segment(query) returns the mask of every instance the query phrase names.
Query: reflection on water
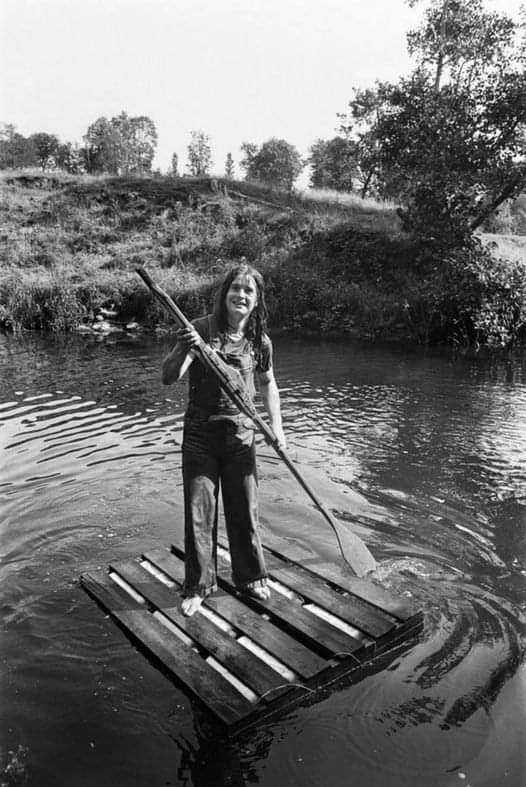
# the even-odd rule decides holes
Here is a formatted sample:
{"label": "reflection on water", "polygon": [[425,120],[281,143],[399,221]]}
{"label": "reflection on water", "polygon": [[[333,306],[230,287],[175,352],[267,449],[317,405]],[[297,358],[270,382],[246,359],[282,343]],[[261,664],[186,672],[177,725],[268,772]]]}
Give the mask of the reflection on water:
{"label": "reflection on water", "polygon": [[[522,784],[526,696],[524,667],[526,544],[526,361],[469,361],[352,345],[286,340],[276,341],[276,361],[289,444],[311,484],[337,515],[367,541],[379,561],[377,578],[398,595],[410,597],[426,612],[426,631],[415,647],[357,685],[327,694],[232,744],[225,741],[205,714],[151,664],[78,588],[80,573],[167,543],[182,532],[182,492],[179,466],[185,386],[161,387],[158,370],[168,339],[69,337],[0,338],[3,377],[0,383],[1,468],[2,696],[1,784],[76,785],[324,785],[379,785]],[[344,570],[331,532],[270,450],[260,443],[261,526],[308,549],[308,564],[332,564],[335,572]]]}

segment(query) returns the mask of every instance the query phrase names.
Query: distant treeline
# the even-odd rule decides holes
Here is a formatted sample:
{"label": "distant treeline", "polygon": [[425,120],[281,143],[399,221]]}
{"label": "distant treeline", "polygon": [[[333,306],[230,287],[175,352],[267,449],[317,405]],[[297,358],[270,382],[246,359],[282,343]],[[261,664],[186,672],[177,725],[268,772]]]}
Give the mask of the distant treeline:
{"label": "distant treeline", "polygon": [[157,142],[157,133],[154,122],[146,116],[129,117],[124,111],[109,120],[102,116],[89,126],[84,137],[84,146],[69,142],[61,142],[57,135],[43,132],[39,132],[26,137],[17,132],[13,124],[4,124],[0,129],[0,169],[14,169],[38,167],[43,171],[59,169],[71,174],[87,173],[92,174],[140,174],[151,173]]}

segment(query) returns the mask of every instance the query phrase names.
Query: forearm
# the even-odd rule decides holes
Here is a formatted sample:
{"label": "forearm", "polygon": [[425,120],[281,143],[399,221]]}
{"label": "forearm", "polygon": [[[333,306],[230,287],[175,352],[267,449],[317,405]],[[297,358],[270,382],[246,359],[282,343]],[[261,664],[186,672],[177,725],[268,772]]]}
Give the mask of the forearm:
{"label": "forearm", "polygon": [[263,384],[260,387],[263,404],[268,415],[271,427],[274,432],[282,432],[282,421],[279,390],[274,379],[273,379],[267,383]]}
{"label": "forearm", "polygon": [[178,342],[171,351],[164,359],[162,364],[161,379],[163,384],[167,385],[177,381],[182,378],[187,369],[190,364],[194,354]]}

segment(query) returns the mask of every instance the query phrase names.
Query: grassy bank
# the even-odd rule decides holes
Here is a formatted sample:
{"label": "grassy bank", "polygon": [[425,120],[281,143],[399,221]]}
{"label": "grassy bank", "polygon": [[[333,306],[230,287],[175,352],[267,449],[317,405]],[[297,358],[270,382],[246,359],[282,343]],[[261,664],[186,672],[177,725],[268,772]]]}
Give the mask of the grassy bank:
{"label": "grassy bank", "polygon": [[[395,206],[325,193],[286,194],[243,182],[221,180],[153,178],[144,179],[44,176],[35,174],[3,173],[0,183],[1,246],[0,322],[6,330],[35,329],[68,330],[81,326],[90,327],[105,308],[117,314],[114,319],[124,325],[135,322],[150,328],[164,321],[164,316],[134,271],[138,265],[147,266],[151,274],[192,317],[209,308],[211,293],[219,275],[233,263],[244,258],[265,273],[272,326],[324,333],[345,332],[364,337],[430,339],[436,322],[432,313],[429,287],[442,286],[428,275],[433,268],[400,229]],[[507,247],[525,248],[516,237]],[[498,235],[488,240],[498,243]]]}

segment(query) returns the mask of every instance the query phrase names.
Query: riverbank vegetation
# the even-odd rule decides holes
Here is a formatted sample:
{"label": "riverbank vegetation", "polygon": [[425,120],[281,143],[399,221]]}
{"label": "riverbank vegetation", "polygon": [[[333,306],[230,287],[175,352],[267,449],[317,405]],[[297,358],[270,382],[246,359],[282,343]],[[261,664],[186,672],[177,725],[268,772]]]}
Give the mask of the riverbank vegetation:
{"label": "riverbank vegetation", "polygon": [[[90,323],[101,309],[116,311],[123,323],[134,321],[153,327],[163,317],[134,272],[142,264],[194,315],[208,305],[211,289],[224,269],[242,258],[260,267],[269,280],[269,304],[271,321],[286,328],[304,325],[315,331],[319,323],[332,328],[331,305],[338,311],[337,292],[343,281],[342,263],[333,261],[335,280],[323,286],[316,268],[336,243],[324,235],[346,224],[357,232],[395,231],[399,223],[392,207],[349,199],[348,204],[324,199],[318,192],[312,199],[247,183],[206,178],[118,178],[4,173],[0,184],[3,233],[0,296],[0,317],[5,327],[67,329]],[[335,291],[321,311],[329,287]]]}
{"label": "riverbank vegetation", "polygon": [[[510,247],[510,236],[480,236],[471,246],[452,251],[438,266],[434,252],[405,232],[394,204],[320,192],[295,194],[241,181],[204,178],[124,178],[4,173],[0,181],[1,243],[0,321],[6,329],[106,330],[106,315],[123,329],[135,323],[152,329],[166,319],[134,271],[139,266],[147,266],[152,276],[172,295],[189,315],[196,316],[208,308],[217,277],[231,264],[245,258],[263,271],[268,283],[270,322],[276,328],[324,334],[341,333],[370,338],[397,338],[415,341],[507,344],[521,334],[526,297],[521,257],[498,260],[498,243]],[[515,247],[526,249],[526,237],[514,236]]]}

